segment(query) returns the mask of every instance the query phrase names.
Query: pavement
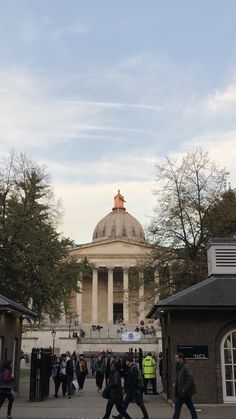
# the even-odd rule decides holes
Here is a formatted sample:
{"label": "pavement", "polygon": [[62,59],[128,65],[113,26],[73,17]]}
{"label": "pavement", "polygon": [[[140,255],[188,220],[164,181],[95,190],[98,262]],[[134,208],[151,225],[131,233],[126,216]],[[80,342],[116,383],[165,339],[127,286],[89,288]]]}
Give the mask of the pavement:
{"label": "pavement", "polygon": [[[84,392],[80,393],[76,392],[71,399],[64,397],[59,393],[59,399],[54,399],[53,393],[54,386],[52,381],[50,384],[50,397],[43,401],[29,402],[29,377],[25,376],[21,379],[20,394],[15,398],[12,413],[14,419],[28,419],[32,418],[39,419],[39,418],[46,419],[101,419],[105,412],[106,402],[97,391],[94,377],[85,380]],[[171,419],[174,411],[173,406],[169,403],[160,395],[154,396],[150,394],[144,396],[144,400],[150,419]],[[199,419],[231,419],[236,418],[236,405],[220,405],[215,406],[196,406]],[[136,404],[131,403],[128,408],[128,412],[133,419],[142,419],[142,413]],[[181,414],[181,419],[189,419],[190,415],[187,408],[183,407]],[[0,418],[6,417],[6,401],[1,410]],[[117,414],[115,406],[111,414]]]}

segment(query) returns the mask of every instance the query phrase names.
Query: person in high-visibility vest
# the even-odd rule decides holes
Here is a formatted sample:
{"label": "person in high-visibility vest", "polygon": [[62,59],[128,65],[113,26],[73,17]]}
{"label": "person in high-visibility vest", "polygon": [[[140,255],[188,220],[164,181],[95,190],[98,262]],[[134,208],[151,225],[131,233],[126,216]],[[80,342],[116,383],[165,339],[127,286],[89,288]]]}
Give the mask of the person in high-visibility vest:
{"label": "person in high-visibility vest", "polygon": [[145,358],[143,359],[142,366],[142,371],[144,378],[144,394],[147,394],[147,390],[148,382],[150,381],[152,385],[154,395],[159,394],[157,393],[156,374],[157,363],[156,361],[153,357],[151,353],[149,352]]}

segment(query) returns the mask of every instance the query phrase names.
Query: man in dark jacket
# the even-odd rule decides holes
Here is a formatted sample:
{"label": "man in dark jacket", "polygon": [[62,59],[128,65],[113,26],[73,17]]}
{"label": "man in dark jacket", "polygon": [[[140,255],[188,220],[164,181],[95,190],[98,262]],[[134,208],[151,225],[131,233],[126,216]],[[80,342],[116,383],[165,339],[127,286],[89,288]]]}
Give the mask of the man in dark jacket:
{"label": "man in dark jacket", "polygon": [[181,409],[183,404],[186,404],[191,414],[192,419],[198,419],[198,417],[192,401],[192,396],[196,393],[196,389],[193,377],[190,372],[185,362],[185,356],[181,353],[175,354],[176,372],[175,395],[176,399],[175,406],[175,411],[172,419],[179,419],[180,417]]}
{"label": "man in dark jacket", "polygon": [[124,417],[127,419],[131,419],[131,418],[125,410],[123,404],[123,393],[121,384],[121,380],[119,370],[117,364],[115,360],[112,360],[110,364],[110,374],[107,386],[106,385],[106,390],[108,390],[109,396],[106,408],[106,411],[104,416],[103,419],[109,419],[113,406],[115,405],[118,411],[120,412],[121,418]]}
{"label": "man in dark jacket", "polygon": [[[131,401],[133,401],[138,405],[141,410],[143,414],[143,419],[149,419],[148,413],[146,409],[144,404],[143,399],[142,389],[140,384],[139,373],[138,369],[134,362],[132,358],[127,358],[126,363],[127,370],[128,374],[127,373],[126,388],[126,396],[124,402],[124,410],[126,411],[128,406]],[[116,418],[121,419],[123,415],[119,414],[118,416],[113,416],[113,418]]]}

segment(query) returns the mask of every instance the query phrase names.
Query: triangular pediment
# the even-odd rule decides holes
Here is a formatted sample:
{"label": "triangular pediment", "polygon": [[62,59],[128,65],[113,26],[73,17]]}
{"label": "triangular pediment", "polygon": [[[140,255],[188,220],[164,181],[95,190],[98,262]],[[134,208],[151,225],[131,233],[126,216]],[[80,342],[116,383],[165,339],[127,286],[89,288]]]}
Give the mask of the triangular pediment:
{"label": "triangular pediment", "polygon": [[133,240],[116,238],[114,239],[108,239],[95,241],[74,247],[76,248],[71,249],[70,254],[76,258],[80,259],[86,256],[91,262],[106,260],[117,258],[120,260],[127,260],[128,258],[132,259],[133,264],[135,260],[146,252],[148,248],[147,244]]}

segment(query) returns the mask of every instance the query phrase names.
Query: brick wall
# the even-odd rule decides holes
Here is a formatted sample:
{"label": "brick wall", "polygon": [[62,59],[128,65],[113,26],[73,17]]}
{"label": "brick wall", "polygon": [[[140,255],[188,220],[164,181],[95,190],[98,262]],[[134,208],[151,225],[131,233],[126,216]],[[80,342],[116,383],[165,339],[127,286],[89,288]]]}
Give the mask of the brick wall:
{"label": "brick wall", "polygon": [[189,360],[187,361],[195,379],[197,389],[197,393],[194,397],[195,402],[200,403],[209,403],[214,404],[219,403],[223,403],[221,371],[220,344],[223,337],[226,333],[236,327],[236,310],[206,310],[184,311],[176,310],[164,314],[162,320],[163,352],[165,356],[165,369],[167,372],[165,386],[167,391],[169,389],[168,399],[174,399],[175,368],[173,359],[174,355],[177,351],[177,346],[184,345],[208,345],[208,359]]}

